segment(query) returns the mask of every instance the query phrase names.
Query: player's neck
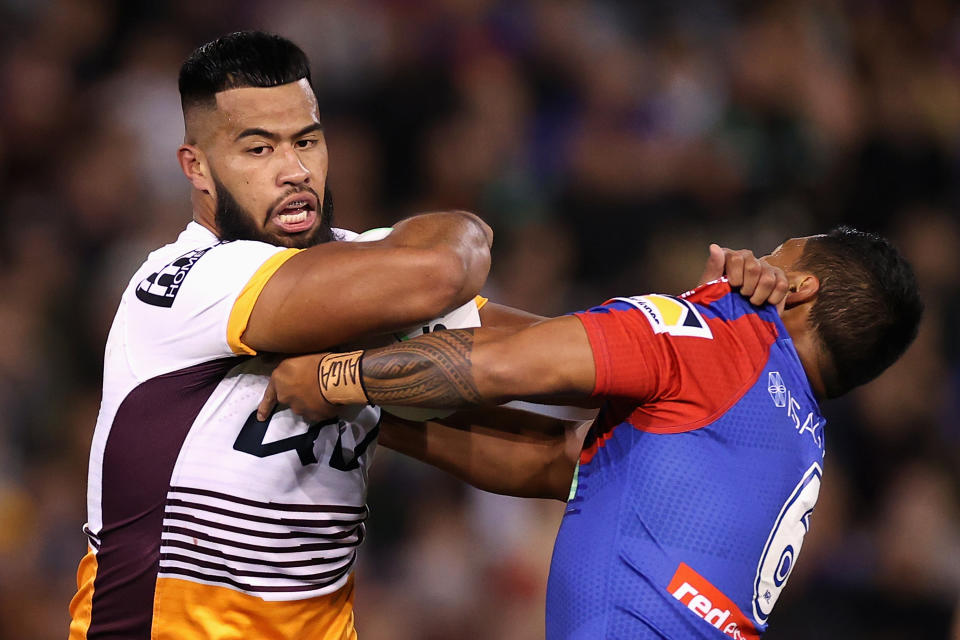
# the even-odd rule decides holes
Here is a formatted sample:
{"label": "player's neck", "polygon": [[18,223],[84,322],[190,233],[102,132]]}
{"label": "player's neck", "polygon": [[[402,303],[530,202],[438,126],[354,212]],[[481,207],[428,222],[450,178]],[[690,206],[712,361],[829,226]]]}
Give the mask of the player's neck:
{"label": "player's neck", "polygon": [[811,343],[803,348],[794,341],[799,356],[812,390],[818,402],[824,400],[826,396],[825,386],[823,378],[821,359],[819,346],[813,342],[813,338],[808,334],[804,334],[804,339],[809,339]]}
{"label": "player's neck", "polygon": [[194,190],[191,194],[192,214],[193,220],[210,231],[219,238],[220,234],[215,223],[215,210],[210,197],[198,191]]}
{"label": "player's neck", "polygon": [[822,353],[819,341],[815,333],[810,327],[805,313],[792,313],[788,310],[780,317],[792,340],[813,392],[818,401],[825,399],[826,395],[823,373]]}

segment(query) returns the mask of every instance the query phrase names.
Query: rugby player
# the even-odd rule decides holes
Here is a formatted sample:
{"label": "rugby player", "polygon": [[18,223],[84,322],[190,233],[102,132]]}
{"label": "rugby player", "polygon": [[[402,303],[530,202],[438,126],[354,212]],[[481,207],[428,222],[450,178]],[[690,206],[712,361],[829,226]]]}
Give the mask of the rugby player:
{"label": "rugby player", "polygon": [[354,235],[331,227],[332,199],[326,186],[328,161],[321,120],[306,58],[294,44],[277,36],[248,32],[228,35],[196,49],[182,67],[179,78],[186,137],[177,155],[191,187],[192,219],[176,241],[151,253],[126,286],[106,345],[102,402],[91,448],[88,483],[88,551],[78,569],[78,591],[71,604],[70,638],[354,638],[352,568],[364,534],[366,475],[377,433],[380,410],[363,406],[328,429],[289,414],[259,423],[253,413],[268,382],[269,364],[254,356],[261,352],[297,353],[328,348],[368,335],[398,330],[433,318],[472,299],[488,275],[491,229],[471,213],[429,213],[400,222],[388,239],[375,243],[338,242]]}
{"label": "rugby player", "polygon": [[764,260],[784,270],[789,284],[781,315],[773,305],[753,306],[722,278],[678,297],[657,295],[617,298],[584,312],[540,322],[509,334],[483,329],[440,331],[406,342],[372,350],[291,357],[278,366],[258,411],[267,416],[277,400],[316,420],[359,404],[461,408],[520,399],[568,403],[602,400],[601,410],[581,446],[570,447],[569,433],[527,441],[429,424],[425,427],[384,422],[384,436],[397,449],[451,471],[481,487],[514,495],[539,495],[568,500],[554,549],[547,595],[547,637],[551,639],[638,638],[759,638],[796,562],[820,488],[824,455],[824,421],[818,405],[876,377],[899,357],[915,337],[922,309],[912,269],[886,239],[841,227],[823,235],[787,240]]}
{"label": "rugby player", "polygon": [[[387,239],[370,243],[345,243],[355,234],[331,227],[332,199],[326,184],[328,161],[323,131],[306,56],[293,43],[276,36],[247,31],[222,37],[195,50],[183,65],[179,78],[186,137],[177,156],[191,187],[193,219],[175,242],[151,253],[126,287],[106,345],[102,404],[92,444],[88,481],[88,552],[78,568],[78,591],[71,604],[70,638],[254,638],[340,639],[354,637],[352,567],[364,535],[366,478],[379,430],[379,408],[359,407],[331,421],[306,421],[286,411],[258,421],[254,412],[268,382],[271,364],[257,353],[302,353],[326,349],[358,339],[416,326],[474,298],[488,272],[492,230],[470,213],[455,212],[420,215],[398,223]],[[745,288],[762,298],[780,295],[782,280],[744,268],[744,259],[728,254],[733,271],[743,272]],[[528,325],[534,316],[488,303],[479,312],[485,326]]]}

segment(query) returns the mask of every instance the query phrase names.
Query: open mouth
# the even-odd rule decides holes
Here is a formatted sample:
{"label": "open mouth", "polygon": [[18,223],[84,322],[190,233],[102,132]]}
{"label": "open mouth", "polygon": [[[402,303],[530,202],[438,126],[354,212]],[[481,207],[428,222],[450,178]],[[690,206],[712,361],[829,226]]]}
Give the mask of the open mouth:
{"label": "open mouth", "polygon": [[275,210],[273,221],[281,230],[287,233],[298,233],[310,229],[317,220],[317,204],[315,196],[307,193],[293,194]]}

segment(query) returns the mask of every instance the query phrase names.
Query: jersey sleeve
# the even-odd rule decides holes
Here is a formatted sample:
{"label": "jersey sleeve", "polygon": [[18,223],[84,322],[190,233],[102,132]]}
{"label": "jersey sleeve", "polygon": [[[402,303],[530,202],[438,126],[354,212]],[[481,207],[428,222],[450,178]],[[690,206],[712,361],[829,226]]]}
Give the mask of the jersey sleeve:
{"label": "jersey sleeve", "polygon": [[630,305],[620,301],[611,301],[607,304],[574,314],[582,323],[587,333],[593,355],[596,373],[593,396],[611,396],[635,399],[642,402],[656,397],[664,379],[669,377],[669,363],[657,345],[654,331],[642,314]]}
{"label": "jersey sleeve", "polygon": [[241,338],[257,299],[270,277],[289,259],[300,251],[252,241],[235,241],[220,244],[182,256],[141,282],[128,300],[127,344],[130,349],[131,364],[136,370],[170,371],[219,358],[241,355],[255,355],[255,351],[243,343]]}
{"label": "jersey sleeve", "polygon": [[663,430],[693,428],[729,406],[752,386],[767,360],[770,345],[778,336],[776,325],[763,318],[725,284],[701,291],[697,300],[656,294],[611,300],[601,306],[576,314],[585,327],[593,353],[596,371],[594,395],[630,399],[644,416],[643,423],[649,427]]}

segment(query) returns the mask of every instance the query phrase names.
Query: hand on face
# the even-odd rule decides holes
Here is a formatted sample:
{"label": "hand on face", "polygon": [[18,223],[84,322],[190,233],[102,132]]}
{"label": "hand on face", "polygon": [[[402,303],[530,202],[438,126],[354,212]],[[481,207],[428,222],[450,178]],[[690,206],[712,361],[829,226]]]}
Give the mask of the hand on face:
{"label": "hand on face", "polygon": [[779,314],[783,313],[789,286],[786,274],[780,267],[774,266],[755,256],[751,251],[746,249],[737,251],[710,244],[710,254],[698,284],[702,284],[726,276],[731,287],[739,289],[741,295],[748,297],[751,303],[758,306],[767,303],[775,305]]}
{"label": "hand on face", "polygon": [[321,353],[287,358],[281,361],[274,370],[267,388],[257,410],[257,418],[261,421],[266,421],[278,403],[286,405],[295,413],[312,422],[320,422],[336,416],[339,406],[328,403],[321,394],[318,379],[318,368],[321,358],[327,354]]}

